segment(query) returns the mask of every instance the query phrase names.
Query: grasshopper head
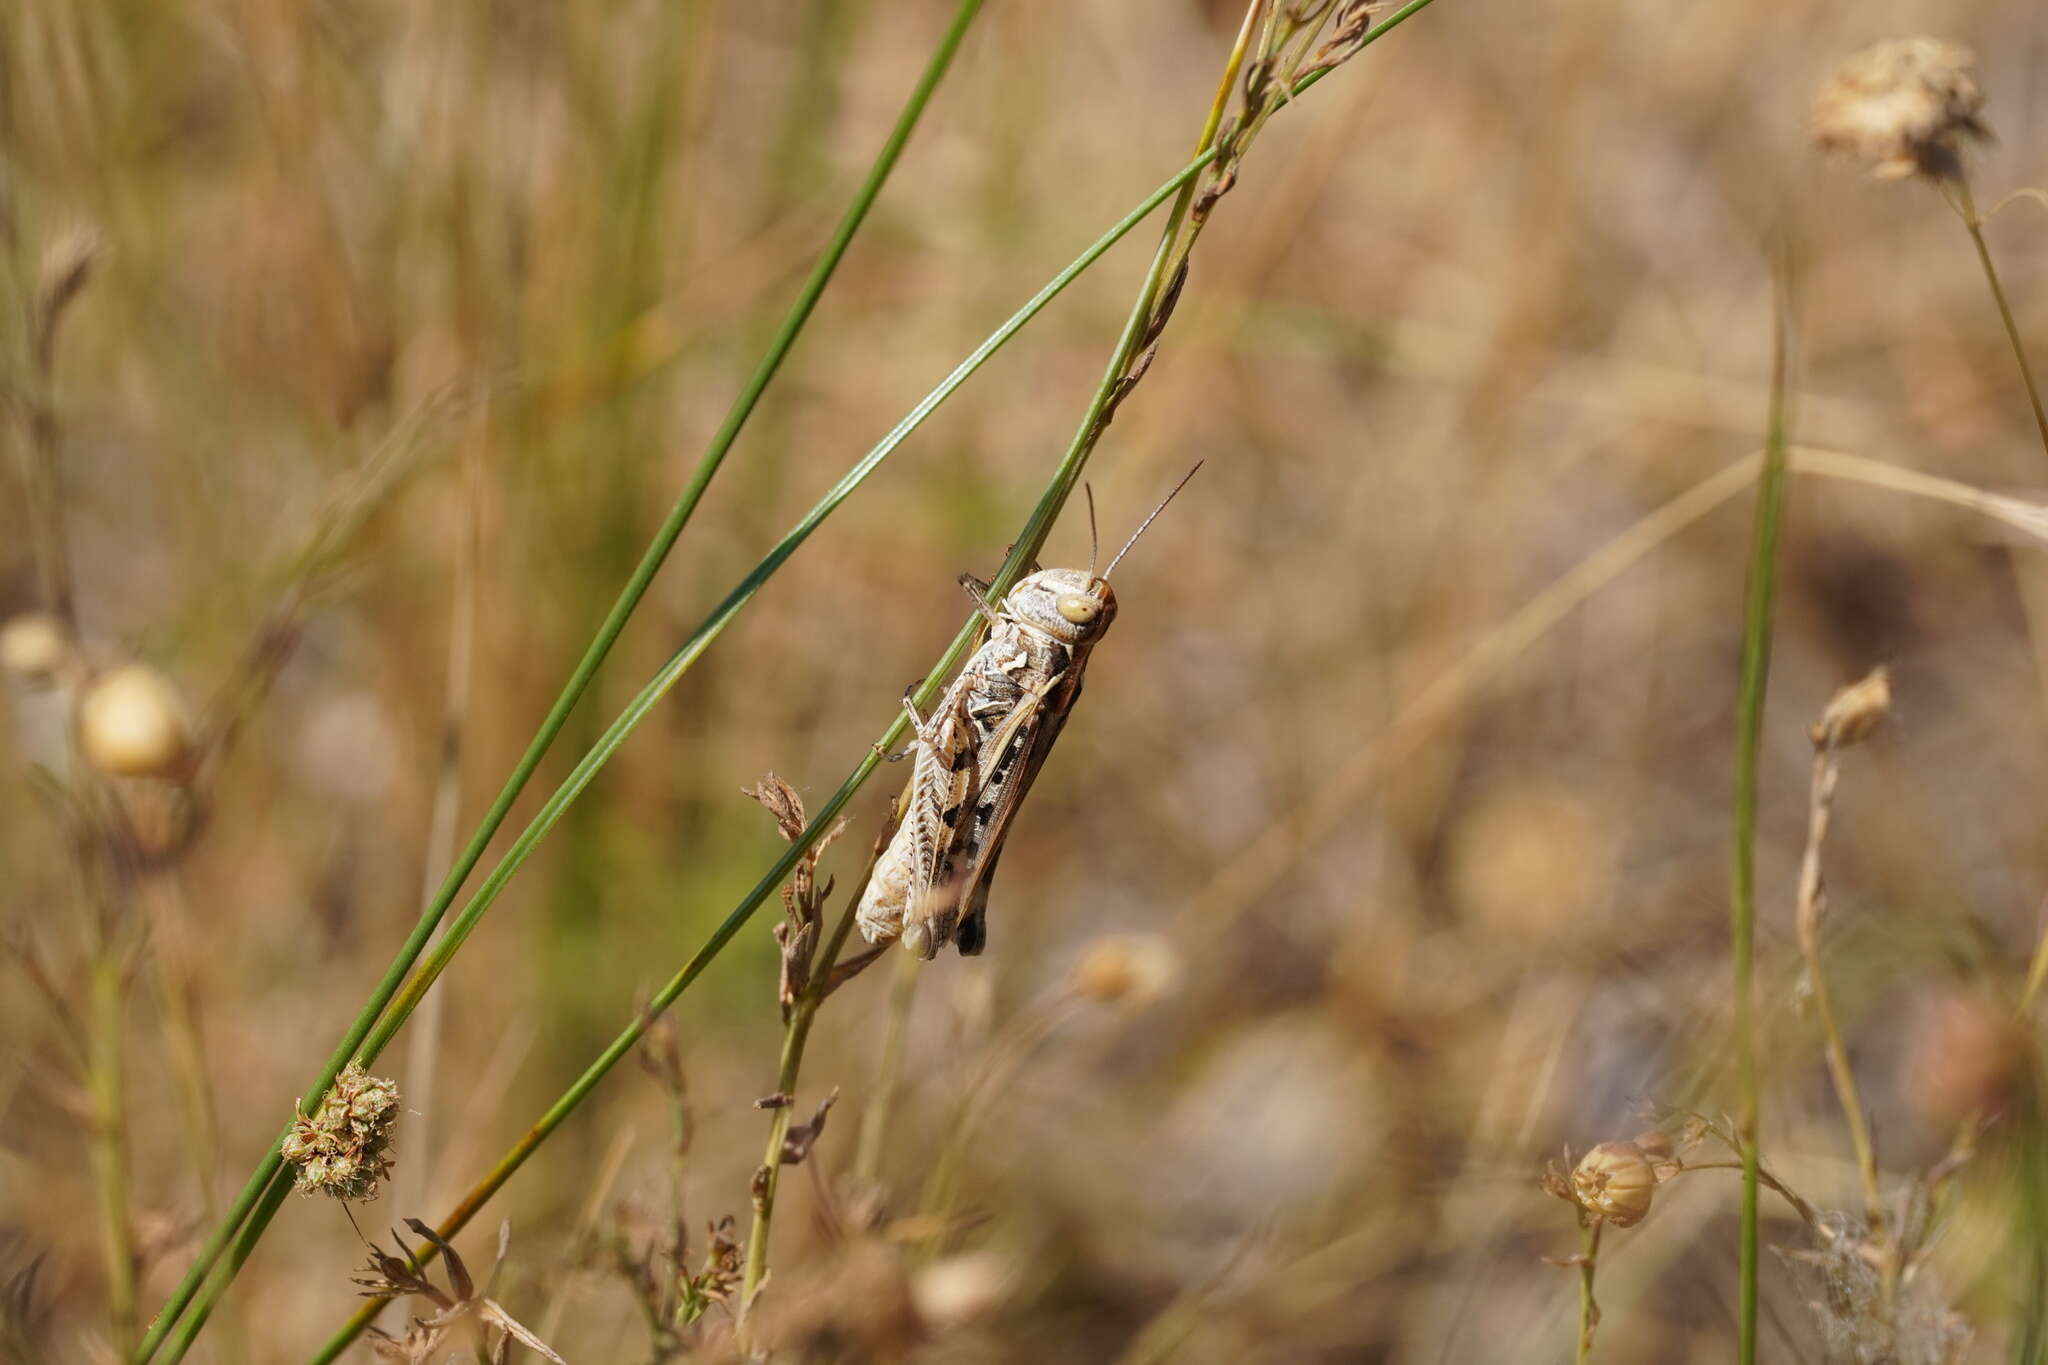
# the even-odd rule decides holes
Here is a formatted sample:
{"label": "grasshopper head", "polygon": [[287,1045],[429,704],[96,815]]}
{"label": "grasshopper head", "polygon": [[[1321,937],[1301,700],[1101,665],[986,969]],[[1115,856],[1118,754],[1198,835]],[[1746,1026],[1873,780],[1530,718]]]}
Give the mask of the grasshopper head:
{"label": "grasshopper head", "polygon": [[1090,644],[1107,630],[1118,610],[1115,595],[1107,580],[1078,569],[1054,569],[1037,572],[1020,581],[1003,602],[1006,614],[1069,645]]}

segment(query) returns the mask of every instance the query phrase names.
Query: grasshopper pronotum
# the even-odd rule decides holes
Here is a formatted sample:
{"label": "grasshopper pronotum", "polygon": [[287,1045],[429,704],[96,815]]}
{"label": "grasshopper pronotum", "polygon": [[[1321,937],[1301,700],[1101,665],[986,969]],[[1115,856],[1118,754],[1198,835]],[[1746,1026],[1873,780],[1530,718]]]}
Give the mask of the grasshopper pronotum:
{"label": "grasshopper pronotum", "polygon": [[1118,604],[1107,577],[1195,471],[1191,470],[1141,524],[1099,577],[1091,568],[1038,570],[1019,581],[997,607],[986,599],[986,584],[963,577],[989,625],[989,634],[927,716],[919,716],[906,693],[905,704],[915,730],[913,776],[899,822],[862,895],[856,920],[869,943],[900,936],[906,948],[929,960],[950,940],[964,956],[979,953],[985,945],[988,889],[1012,821],[1078,699],[1091,650],[1115,619]]}

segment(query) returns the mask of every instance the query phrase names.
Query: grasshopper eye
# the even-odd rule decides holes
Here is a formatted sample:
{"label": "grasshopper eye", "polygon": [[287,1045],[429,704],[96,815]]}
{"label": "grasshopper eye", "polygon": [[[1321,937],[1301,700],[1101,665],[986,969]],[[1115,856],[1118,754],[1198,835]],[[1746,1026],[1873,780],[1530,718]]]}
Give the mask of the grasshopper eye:
{"label": "grasshopper eye", "polygon": [[1081,593],[1061,594],[1056,603],[1056,609],[1063,618],[1076,625],[1089,625],[1099,618],[1101,608],[1100,603],[1092,597]]}

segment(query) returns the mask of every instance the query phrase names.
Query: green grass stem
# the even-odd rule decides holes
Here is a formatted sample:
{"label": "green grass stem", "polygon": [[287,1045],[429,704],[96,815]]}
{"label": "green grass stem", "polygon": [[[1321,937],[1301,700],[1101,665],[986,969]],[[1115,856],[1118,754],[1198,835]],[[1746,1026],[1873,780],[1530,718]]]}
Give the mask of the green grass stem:
{"label": "green grass stem", "polygon": [[[366,1039],[423,950],[646,593],[719,468],[796,341],[894,167],[984,0],[963,0],[884,145],[760,361],[582,657],[496,799],[307,1094],[305,1103],[315,1104]],[[265,1195],[280,1179],[281,1160],[274,1142],[157,1316],[134,1356],[137,1365],[150,1361],[178,1323],[224,1250],[262,1202],[273,1212],[277,1201]],[[167,1360],[179,1360],[197,1333],[198,1324],[182,1333]],[[199,1314],[200,1325],[220,1289],[211,1287]]]}
{"label": "green grass stem", "polygon": [[[816,527],[964,382],[1101,255],[1207,167],[1214,154],[1204,154],[1183,167],[1073,261],[966,358],[831,489],[732,592],[628,706],[514,844],[421,970],[437,972],[453,949],[447,942],[466,932],[560,814],[688,666]],[[871,752],[806,828],[688,961],[440,1226],[444,1236],[453,1236],[630,1049],[786,878],[809,847],[833,822],[880,761]],[[931,674],[920,700],[927,702],[966,651],[979,617],[969,619]],[[366,1310],[316,1361],[332,1360],[374,1315]],[[885,752],[899,743],[908,722],[899,709],[875,746]],[[393,1011],[409,1008],[433,982],[429,979],[411,983]]]}
{"label": "green grass stem", "polygon": [[[1213,148],[1198,155],[1089,248],[964,361],[826,495],[714,613],[629,706],[555,796],[563,805],[575,796],[680,673],[795,548],[932,411],[1055,296],[1171,195],[1180,196],[1141,293],[1075,438],[989,590],[995,596],[1008,590],[1035,556],[1101,431],[1101,417],[1143,334],[1186,210],[1195,178],[1216,156]],[[683,993],[789,875],[803,855],[835,821],[887,752],[902,739],[908,720],[899,712],[827,804],[696,952],[438,1226],[442,1237],[451,1238],[460,1231]],[[925,705],[963,658],[979,626],[979,616],[969,617],[928,675],[917,699]],[[361,1309],[312,1359],[313,1365],[334,1361],[375,1317],[378,1304]],[[1372,42],[1434,1],[1412,0],[1369,34]],[[527,850],[545,833],[546,807],[521,839]],[[1319,71],[1296,83],[1290,94],[1296,98],[1324,75]],[[1221,109],[1213,111],[1205,143],[1221,120]],[[517,843],[506,859],[525,857]],[[429,979],[407,995],[423,993]]]}
{"label": "green grass stem", "polygon": [[1738,703],[1731,927],[1731,948],[1739,1095],[1738,1126],[1743,1164],[1739,1271],[1740,1277],[1738,1358],[1742,1365],[1755,1365],[1758,1302],[1760,1153],[1759,1148],[1760,1101],[1754,1011],[1755,845],[1761,743],[1770,658],[1777,561],[1783,521],[1788,450],[1787,385],[1789,306],[1781,277],[1775,333],[1769,414],[1751,543]]}

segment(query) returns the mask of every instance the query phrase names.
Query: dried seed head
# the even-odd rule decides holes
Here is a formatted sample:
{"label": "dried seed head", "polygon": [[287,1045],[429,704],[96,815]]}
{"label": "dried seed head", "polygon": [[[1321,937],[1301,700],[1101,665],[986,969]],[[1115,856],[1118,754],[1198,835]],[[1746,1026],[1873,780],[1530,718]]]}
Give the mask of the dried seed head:
{"label": "dried seed head", "polygon": [[1658,1178],[1651,1160],[1635,1142],[1607,1142],[1594,1147],[1579,1161],[1572,1175],[1573,1189],[1581,1206],[1616,1226],[1629,1227],[1641,1221],[1649,1212]]}
{"label": "dried seed head", "polygon": [[1816,748],[1842,748],[1861,742],[1874,732],[1890,712],[1891,692],[1888,669],[1880,665],[1861,681],[1837,691],[1808,732]]}
{"label": "dried seed head", "polygon": [[27,684],[40,686],[52,682],[75,657],[68,630],[60,619],[48,613],[31,612],[14,617],[0,627],[0,670]]}
{"label": "dried seed head", "polygon": [[1883,41],[1846,60],[1820,91],[1813,109],[1812,130],[1816,143],[1825,150],[1846,152],[1865,162],[1876,179],[1898,179],[1917,174],[1936,181],[1960,175],[1960,151],[1966,139],[1989,139],[1990,133],[1979,117],[1984,99],[1972,73],[1973,55],[1960,45],[1928,36]]}
{"label": "dried seed head", "polygon": [[399,1095],[392,1081],[366,1073],[358,1064],[349,1063],[312,1115],[298,1114],[279,1151],[283,1159],[297,1168],[296,1182],[302,1194],[323,1193],[346,1201],[374,1199],[378,1183],[391,1170],[390,1144],[399,1110]]}
{"label": "dried seed head", "polygon": [[1141,1009],[1159,1001],[1173,986],[1181,973],[1178,953],[1161,937],[1151,934],[1109,935],[1090,943],[1072,973],[1072,987],[1076,993],[1099,1004],[1118,1004]]}
{"label": "dried seed head", "polygon": [[140,663],[121,666],[94,680],[79,704],[78,725],[80,744],[87,759],[105,774],[127,777],[177,778],[186,774],[191,754],[191,730],[184,704],[170,680],[154,669]]}

